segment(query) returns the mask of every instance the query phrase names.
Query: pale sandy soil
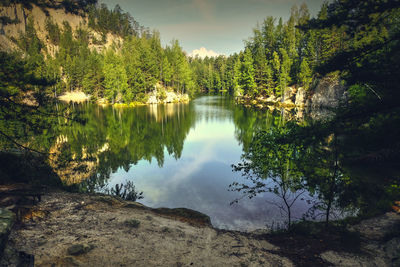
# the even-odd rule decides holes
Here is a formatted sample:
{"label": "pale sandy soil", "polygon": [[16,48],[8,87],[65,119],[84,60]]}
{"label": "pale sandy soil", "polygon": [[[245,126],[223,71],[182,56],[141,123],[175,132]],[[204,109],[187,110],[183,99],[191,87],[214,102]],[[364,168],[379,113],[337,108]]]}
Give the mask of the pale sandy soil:
{"label": "pale sandy soil", "polygon": [[[54,192],[43,196],[42,200],[34,209],[31,217],[27,220],[11,234],[9,244],[17,250],[33,255],[35,266],[275,266],[294,266],[290,260],[276,254],[279,249],[266,241],[258,239],[251,235],[232,231],[220,231],[211,227],[204,218],[194,219],[187,216],[182,217],[167,211],[153,210],[131,202],[121,201],[111,197],[76,194],[61,192]],[[81,245],[85,248],[76,255],[72,255],[68,249],[74,245]]]}

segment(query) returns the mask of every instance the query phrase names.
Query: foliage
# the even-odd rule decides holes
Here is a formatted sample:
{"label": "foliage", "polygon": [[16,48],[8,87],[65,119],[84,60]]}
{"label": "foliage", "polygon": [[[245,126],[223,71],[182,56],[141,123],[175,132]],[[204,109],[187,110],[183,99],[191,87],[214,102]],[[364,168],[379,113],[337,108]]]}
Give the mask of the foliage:
{"label": "foliage", "polygon": [[[299,26],[306,24],[310,18],[308,7],[304,4],[299,7],[293,6],[289,20],[284,24],[281,18],[277,21],[274,17],[268,17],[259,25],[253,29],[253,36],[246,41],[244,52],[232,55],[227,58],[221,56],[216,58],[192,59],[192,66],[198,86],[204,90],[228,91],[237,95],[244,94],[254,98],[269,95],[282,96],[289,85],[296,85],[306,88],[310,86],[316,66],[327,59],[337,48],[336,43],[342,39],[341,30],[320,32],[316,30],[314,31],[304,32]],[[335,43],[328,37],[335,35]]]}
{"label": "foliage", "polygon": [[49,84],[47,80],[41,78],[37,73],[34,67],[29,62],[21,60],[15,55],[0,52],[0,61],[3,62],[0,67],[0,137],[1,147],[16,146],[20,148],[29,148],[21,144],[18,140],[28,141],[30,136],[41,133],[46,129],[52,118],[43,115],[50,113],[41,105],[47,101],[41,89]]}
{"label": "foliage", "polygon": [[124,184],[116,184],[114,189],[112,187],[109,193],[114,196],[116,196],[129,201],[135,201],[143,198],[143,192],[138,193],[134,185],[131,181],[128,181]]}
{"label": "foliage", "polygon": [[[170,46],[162,48],[159,33],[155,31],[151,33],[146,29],[140,26],[128,13],[124,13],[118,5],[113,10],[109,10],[105,4],[99,6],[94,4],[79,2],[72,5],[83,5],[88,8],[89,28],[82,25],[75,29],[66,21],[61,25],[54,22],[50,17],[46,18],[46,25],[47,37],[50,43],[58,48],[48,52],[44,43],[38,36],[33,20],[29,17],[25,33],[21,35],[17,42],[28,62],[32,66],[39,77],[54,81],[53,87],[45,89],[47,93],[59,94],[65,91],[81,90],[98,98],[104,97],[111,102],[122,102],[126,103],[146,101],[146,94],[154,89],[157,83],[181,93],[194,95],[197,89],[189,62],[178,41],[173,41]],[[114,44],[107,49],[97,49],[92,46],[98,46],[99,42],[105,42],[108,34],[119,35],[124,42]],[[103,40],[98,40],[99,33]],[[69,4],[65,0],[63,4]]]}
{"label": "foliage", "polygon": [[230,185],[231,189],[236,191],[243,192],[247,197],[251,198],[261,193],[269,192],[274,194],[282,200],[283,204],[274,202],[277,207],[287,215],[287,225],[290,229],[292,222],[292,207],[295,203],[306,191],[303,182],[302,174],[296,164],[298,153],[298,149],[294,143],[283,142],[288,134],[285,128],[272,128],[269,132],[259,132],[254,138],[249,150],[242,157],[243,161],[237,165],[233,165],[233,170],[239,172],[244,176],[251,181],[252,185],[234,183]]}
{"label": "foliage", "polygon": [[128,13],[124,13],[118,3],[113,10],[109,10],[106,4],[102,4],[99,6],[95,5],[91,5],[88,12],[89,27],[97,31],[101,32],[105,34],[109,32],[119,35],[123,37],[131,35],[135,35],[136,36],[140,34],[140,30],[144,30],[140,26],[138,22]]}

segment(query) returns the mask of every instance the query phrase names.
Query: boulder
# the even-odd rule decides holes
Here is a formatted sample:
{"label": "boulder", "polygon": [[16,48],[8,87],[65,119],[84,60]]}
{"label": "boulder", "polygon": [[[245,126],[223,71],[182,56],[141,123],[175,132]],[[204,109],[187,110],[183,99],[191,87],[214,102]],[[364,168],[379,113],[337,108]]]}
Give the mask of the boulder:
{"label": "boulder", "polygon": [[147,104],[157,104],[158,102],[156,95],[152,94],[151,94],[148,99]]}
{"label": "boulder", "polygon": [[313,109],[318,108],[337,108],[341,102],[346,101],[347,98],[346,93],[346,88],[343,83],[339,78],[332,75],[328,75],[320,80],[314,90],[314,93],[311,99],[311,106]]}
{"label": "boulder", "polygon": [[164,103],[173,103],[177,100],[177,96],[176,93],[172,92],[166,92],[166,97],[164,101]]}

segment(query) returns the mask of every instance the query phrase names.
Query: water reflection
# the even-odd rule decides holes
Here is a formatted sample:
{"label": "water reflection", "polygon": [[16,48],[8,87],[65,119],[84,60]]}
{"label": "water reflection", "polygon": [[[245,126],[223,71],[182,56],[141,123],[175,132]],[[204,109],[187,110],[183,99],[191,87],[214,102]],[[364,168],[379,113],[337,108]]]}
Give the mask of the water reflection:
{"label": "water reflection", "polygon": [[[246,199],[235,205],[229,205],[233,200],[240,197],[240,193],[228,191],[231,182],[243,179],[237,173],[233,173],[231,165],[239,162],[243,151],[247,151],[255,132],[281,126],[294,113],[277,110],[272,112],[260,111],[236,105],[231,97],[205,96],[186,104],[153,105],[134,108],[125,108],[101,107],[93,105],[82,105],[74,108],[81,110],[88,122],[84,125],[75,123],[60,130],[60,140],[54,144],[53,151],[59,151],[52,164],[66,183],[81,183],[82,190],[87,191],[104,190],[104,186],[111,188],[131,180],[139,192],[143,192],[144,198],[139,201],[151,207],[182,207],[194,209],[210,215],[213,224],[217,227],[230,229],[251,230],[278,223],[283,223],[284,219],[277,208],[267,203],[279,200],[271,193],[262,194],[250,200]],[[293,217],[300,217],[308,208],[307,204],[298,202],[293,208]],[[76,175],[80,170],[84,175]],[[69,157],[74,161],[66,161]]]}

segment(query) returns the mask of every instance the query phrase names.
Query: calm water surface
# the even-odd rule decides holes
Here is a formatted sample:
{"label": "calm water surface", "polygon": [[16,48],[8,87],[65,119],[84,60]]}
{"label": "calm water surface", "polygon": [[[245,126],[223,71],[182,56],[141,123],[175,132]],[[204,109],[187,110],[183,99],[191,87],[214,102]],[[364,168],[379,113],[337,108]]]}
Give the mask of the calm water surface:
{"label": "calm water surface", "polygon": [[[241,230],[253,230],[283,223],[285,219],[276,206],[270,203],[281,201],[268,192],[252,199],[244,198],[236,204],[229,205],[233,200],[243,197],[240,193],[229,191],[229,185],[233,182],[247,182],[239,173],[232,172],[232,164],[239,163],[243,151],[247,149],[252,137],[256,131],[280,126],[288,114],[266,112],[235,105],[232,99],[222,96],[202,96],[187,104],[173,104],[146,106],[134,108],[118,109],[110,107],[104,108],[92,105],[81,107],[88,119],[86,126],[72,127],[67,134],[73,147],[84,143],[88,151],[100,151],[97,162],[97,175],[88,182],[91,186],[104,185],[110,188],[116,184],[132,181],[138,191],[142,191],[144,198],[138,201],[145,205],[156,208],[161,207],[175,208],[182,207],[198,210],[210,216],[214,226],[219,228]],[[302,200],[293,207],[294,218],[299,217],[307,210],[307,206]]]}

